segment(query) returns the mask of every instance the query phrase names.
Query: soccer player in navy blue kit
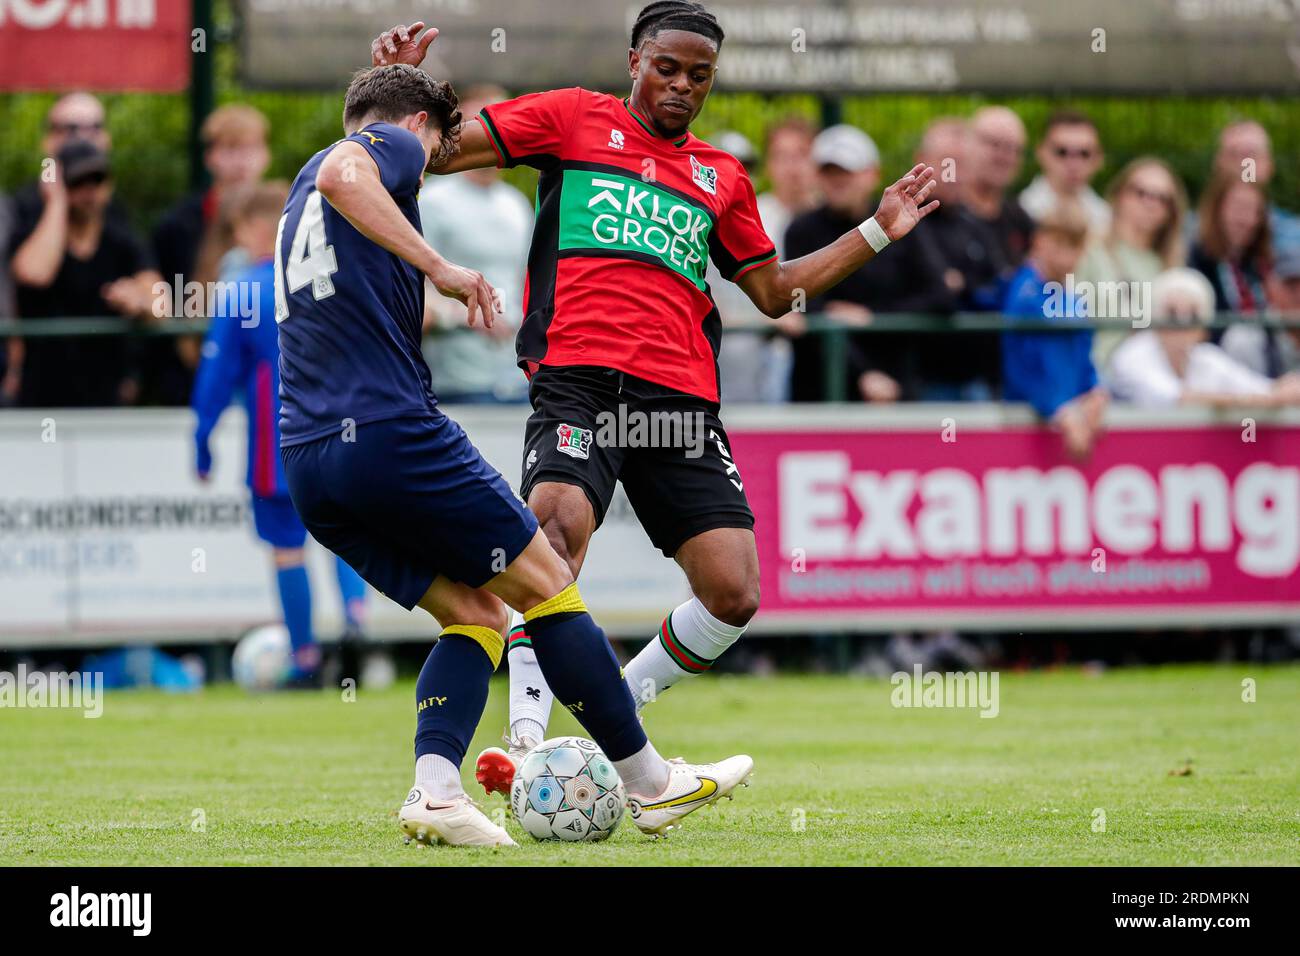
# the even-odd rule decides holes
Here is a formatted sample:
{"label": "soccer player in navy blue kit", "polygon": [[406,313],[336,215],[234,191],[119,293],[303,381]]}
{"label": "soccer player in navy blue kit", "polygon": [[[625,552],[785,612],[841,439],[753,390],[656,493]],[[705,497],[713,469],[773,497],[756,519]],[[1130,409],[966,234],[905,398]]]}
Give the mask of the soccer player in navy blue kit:
{"label": "soccer player in navy blue kit", "polygon": [[[249,488],[256,534],[273,548],[279,598],[294,657],[288,686],[310,687],[319,685],[320,648],[313,633],[311,588],[303,554],[307,532],[292,505],[278,449],[279,347],[274,312],[274,248],[278,223],[289,191],[282,181],[249,186],[230,198],[230,217],[236,245],[248,255],[251,264],[223,278],[213,302],[214,312],[202,351],[191,402],[196,415],[195,443],[197,476],[206,483],[213,466],[210,436],[237,389],[241,390],[247,414],[248,442],[246,481]],[[345,643],[360,636],[366,605],[366,587],[359,575],[340,558],[335,563],[347,629]]]}
{"label": "soccer player in navy blue kit", "polygon": [[553,691],[610,758],[639,810],[633,821],[643,832],[662,833],[683,816],[731,792],[753,769],[747,755],[700,766],[661,758],[646,737],[608,641],[585,609],[570,570],[542,533],[535,518],[437,404],[420,347],[425,277],[442,293],[466,303],[469,324],[494,322],[493,291],[480,274],[447,262],[423,240],[416,198],[425,170],[455,153],[461,117],[454,91],[412,66],[399,64],[359,72],[347,90],[343,118],[346,137],[312,157],[294,181],[277,237],[275,287],[281,351],[281,451],[293,503],[313,537],[344,559],[381,592],[408,609],[420,606],[443,627],[416,683],[416,779],[398,816],[406,837],[428,843],[514,845],[507,832],[490,821],[463,792],[459,768],[486,701],[489,677],[502,658],[508,606],[524,614],[540,667]]}

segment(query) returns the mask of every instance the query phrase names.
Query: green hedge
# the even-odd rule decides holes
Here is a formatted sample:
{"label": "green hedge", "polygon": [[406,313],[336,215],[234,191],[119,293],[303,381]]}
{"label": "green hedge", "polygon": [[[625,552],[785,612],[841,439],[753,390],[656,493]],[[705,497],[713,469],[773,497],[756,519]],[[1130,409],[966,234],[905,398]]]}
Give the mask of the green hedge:
{"label": "green hedge", "polygon": [[[1285,98],[1217,97],[1079,97],[1029,96],[994,99],[970,95],[873,95],[845,97],[841,102],[842,118],[868,131],[881,147],[888,176],[906,168],[924,125],[938,115],[966,115],[989,101],[1008,104],[1024,118],[1033,140],[1051,111],[1066,106],[1083,109],[1098,121],[1108,164],[1097,182],[1099,188],[1116,168],[1137,154],[1152,153],[1167,159],[1181,174],[1194,198],[1204,183],[1219,129],[1230,120],[1246,117],[1257,119],[1271,131],[1278,160],[1274,196],[1282,206],[1300,210],[1300,168],[1286,157],[1300,156],[1300,110]],[[189,101],[186,95],[105,95],[119,192],[145,229],[188,188],[187,140]],[[237,51],[231,42],[215,43],[218,103],[249,102],[267,114],[272,126],[273,176],[291,178],[311,154],[341,135],[341,94],[246,92],[236,80]],[[0,94],[0,127],[7,132],[0,146],[0,189],[10,190],[39,173],[39,144],[44,114],[55,97],[51,94]],[[722,128],[738,129],[760,145],[765,127],[790,112],[818,119],[821,109],[815,96],[773,96],[719,92],[711,98],[695,129],[703,138]],[[525,169],[508,174],[512,182],[531,194],[536,175]],[[219,32],[229,32],[228,12],[218,6]],[[1026,181],[1033,172],[1031,158],[1023,174]]]}

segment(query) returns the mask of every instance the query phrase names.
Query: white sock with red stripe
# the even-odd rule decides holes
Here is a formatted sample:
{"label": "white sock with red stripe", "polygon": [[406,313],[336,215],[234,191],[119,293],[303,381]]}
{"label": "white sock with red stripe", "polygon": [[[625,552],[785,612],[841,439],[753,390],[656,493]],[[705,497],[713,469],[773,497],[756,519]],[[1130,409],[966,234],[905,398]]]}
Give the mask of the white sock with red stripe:
{"label": "white sock with red stripe", "polygon": [[525,737],[531,738],[535,745],[544,739],[554,697],[542,674],[530,641],[524,630],[523,615],[516,611],[512,615],[508,639],[510,739],[515,742]]}
{"label": "white sock with red stripe", "polygon": [[659,634],[637,654],[625,669],[624,675],[639,709],[683,678],[704,673],[744,632],[746,628],[727,624],[712,616],[697,598],[692,598],[671,612],[661,625]]}

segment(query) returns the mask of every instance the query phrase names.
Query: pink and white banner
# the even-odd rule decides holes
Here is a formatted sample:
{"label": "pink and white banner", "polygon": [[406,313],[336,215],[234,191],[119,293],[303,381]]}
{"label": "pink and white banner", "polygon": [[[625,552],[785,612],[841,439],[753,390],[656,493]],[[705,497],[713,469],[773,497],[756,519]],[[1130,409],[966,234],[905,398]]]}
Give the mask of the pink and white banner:
{"label": "pink and white banner", "polygon": [[770,627],[792,620],[871,630],[886,625],[1052,624],[1064,628],[1167,622],[1300,621],[1300,426],[1256,425],[1114,429],[1103,437],[1091,462],[1078,467],[1064,456],[1059,436],[1032,425],[963,428],[952,425],[910,430],[731,428],[733,452],[758,521],[763,617]]}
{"label": "pink and white banner", "polygon": [[[1147,413],[1115,406],[1093,462],[1079,469],[1064,458],[1058,436],[1037,428],[1023,408],[974,404],[866,409],[858,405],[724,408],[735,462],[757,519],[763,605],[751,628],[757,633],[1011,627],[1047,630],[1214,624],[1300,623],[1300,410],[1259,413],[1258,422],[1189,408]],[[231,409],[214,437],[218,463],[211,482],[200,486],[192,476],[192,418],[187,409],[8,412],[0,417],[0,647],[228,638],[276,616],[270,557],[252,533],[243,484],[245,422]],[[593,541],[582,576],[583,595],[609,635],[636,638],[654,634],[665,612],[690,594],[680,568],[653,549],[621,492]],[[514,481],[527,407],[474,407],[451,410],[489,460]],[[322,548],[310,549],[316,626],[328,635],[340,627],[332,564]],[[369,627],[379,637],[427,640],[431,621],[376,597]]]}

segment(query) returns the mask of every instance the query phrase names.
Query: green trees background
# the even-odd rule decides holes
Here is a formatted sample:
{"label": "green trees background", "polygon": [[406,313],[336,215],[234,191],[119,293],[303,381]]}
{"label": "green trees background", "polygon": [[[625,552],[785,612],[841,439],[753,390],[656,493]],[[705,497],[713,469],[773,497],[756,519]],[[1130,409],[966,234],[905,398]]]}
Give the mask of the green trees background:
{"label": "green trees background", "polygon": [[[1155,96],[1121,97],[914,95],[881,94],[844,97],[839,103],[843,119],[867,131],[882,149],[886,178],[905,170],[925,124],[939,115],[968,115],[979,106],[993,101],[1013,107],[1025,121],[1033,143],[1050,111],[1066,106],[1084,110],[1098,122],[1106,152],[1106,167],[1094,185],[1101,189],[1111,173],[1134,156],[1152,152],[1169,161],[1182,176],[1192,196],[1197,196],[1208,174],[1218,130],[1232,119],[1255,118],[1272,133],[1278,170],[1272,189],[1275,201],[1287,208],[1300,209],[1300,105],[1292,98]],[[189,189],[187,143],[190,103],[186,95],[105,94],[118,192],[143,229],[151,227],[163,210]],[[239,80],[233,16],[227,0],[217,0],[216,33],[208,46],[215,61],[216,102],[249,102],[267,114],[272,128],[273,176],[291,179],[309,156],[341,135],[341,90],[327,93],[270,92],[245,89]],[[39,173],[42,124],[54,94],[0,94],[0,190],[10,191]],[[718,91],[711,98],[695,129],[704,139],[723,127],[739,130],[761,147],[764,130],[774,121],[792,112],[818,120],[822,110],[816,96],[769,96]],[[531,195],[536,176],[528,169],[510,172],[511,181]],[[366,38],[358,38],[358,65],[364,65]],[[1035,170],[1031,155],[1021,176],[1027,182]]]}

